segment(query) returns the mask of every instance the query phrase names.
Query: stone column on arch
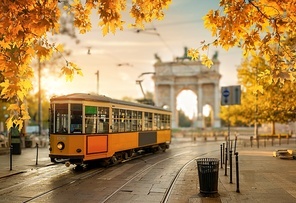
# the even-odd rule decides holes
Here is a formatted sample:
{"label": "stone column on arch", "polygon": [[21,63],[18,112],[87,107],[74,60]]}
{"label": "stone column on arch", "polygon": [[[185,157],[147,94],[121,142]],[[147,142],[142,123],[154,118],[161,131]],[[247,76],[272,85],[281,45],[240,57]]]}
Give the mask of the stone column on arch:
{"label": "stone column on arch", "polygon": [[214,105],[214,127],[216,128],[220,128],[221,126],[221,121],[219,116],[220,112],[220,95],[219,84],[217,81],[215,84],[215,89],[214,91],[215,95],[214,100],[215,98]]}
{"label": "stone column on arch", "polygon": [[177,128],[178,126],[178,116],[176,108],[176,103],[175,92],[174,85],[172,84],[170,84],[170,106],[172,113],[172,128]]}
{"label": "stone column on arch", "polygon": [[197,126],[198,128],[202,128],[204,127],[204,123],[202,111],[203,107],[203,101],[202,88],[202,84],[198,84],[197,90],[198,88],[198,93],[197,100],[198,98],[197,107]]}

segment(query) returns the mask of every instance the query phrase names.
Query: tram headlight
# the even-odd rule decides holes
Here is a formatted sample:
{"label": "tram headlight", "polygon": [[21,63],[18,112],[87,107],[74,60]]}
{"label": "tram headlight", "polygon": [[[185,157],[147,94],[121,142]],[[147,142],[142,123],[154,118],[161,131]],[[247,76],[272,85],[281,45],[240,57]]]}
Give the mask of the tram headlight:
{"label": "tram headlight", "polygon": [[57,148],[60,150],[63,150],[65,146],[66,145],[62,142],[58,142],[57,144]]}

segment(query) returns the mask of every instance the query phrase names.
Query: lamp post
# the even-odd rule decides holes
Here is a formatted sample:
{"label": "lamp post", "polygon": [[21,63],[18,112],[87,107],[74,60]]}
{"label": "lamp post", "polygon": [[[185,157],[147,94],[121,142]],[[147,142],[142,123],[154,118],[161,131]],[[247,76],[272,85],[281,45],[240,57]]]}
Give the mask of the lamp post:
{"label": "lamp post", "polygon": [[[255,118],[254,133],[257,140],[258,138],[258,117],[257,119],[258,115],[258,92],[257,90],[255,97],[256,95],[255,100]],[[256,65],[255,76],[255,84],[257,87],[257,78],[258,68]]]}
{"label": "lamp post", "polygon": [[41,69],[42,69],[41,65],[40,58],[38,58],[38,130],[39,135],[41,135],[42,125],[42,113],[41,96]]}
{"label": "lamp post", "polygon": [[99,96],[99,70],[96,70],[98,71],[94,74],[97,75],[97,93]]}

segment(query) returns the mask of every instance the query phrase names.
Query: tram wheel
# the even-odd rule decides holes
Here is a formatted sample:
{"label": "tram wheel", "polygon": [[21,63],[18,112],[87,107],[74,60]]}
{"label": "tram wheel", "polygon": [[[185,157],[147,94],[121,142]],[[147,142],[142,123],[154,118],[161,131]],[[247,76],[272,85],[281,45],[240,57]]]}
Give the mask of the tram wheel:
{"label": "tram wheel", "polygon": [[101,160],[100,164],[102,167],[106,167],[110,165],[110,158],[106,158],[106,159]]}
{"label": "tram wheel", "polygon": [[117,156],[112,156],[111,159],[112,164],[116,164],[118,161],[116,157]]}
{"label": "tram wheel", "polygon": [[129,156],[127,152],[124,152],[123,157],[125,160],[129,159]]}
{"label": "tram wheel", "polygon": [[82,164],[77,164],[74,168],[75,171],[82,171],[84,168]]}

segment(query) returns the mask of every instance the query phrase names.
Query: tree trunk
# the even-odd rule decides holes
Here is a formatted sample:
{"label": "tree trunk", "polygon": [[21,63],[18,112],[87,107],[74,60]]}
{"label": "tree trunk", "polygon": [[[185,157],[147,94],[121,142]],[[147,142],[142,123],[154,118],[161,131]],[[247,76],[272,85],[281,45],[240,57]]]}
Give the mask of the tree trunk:
{"label": "tree trunk", "polygon": [[276,122],[272,121],[271,126],[271,134],[274,135],[275,135],[275,123]]}

